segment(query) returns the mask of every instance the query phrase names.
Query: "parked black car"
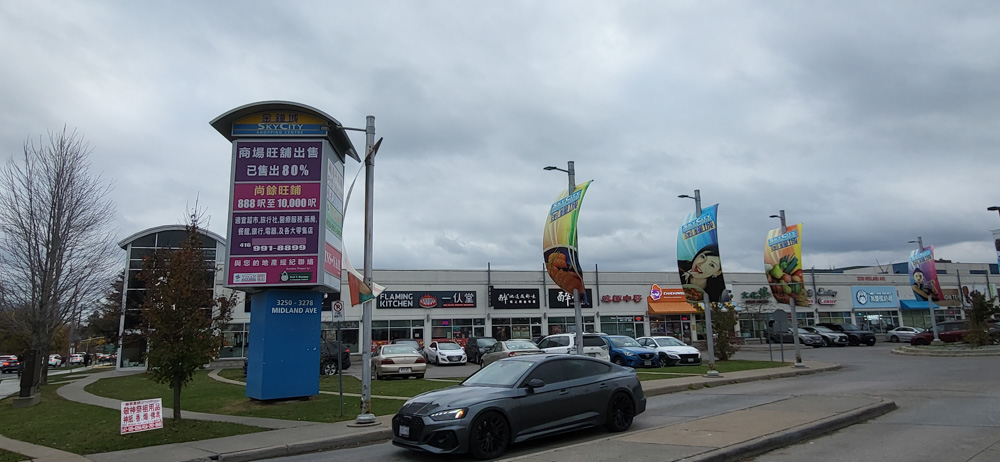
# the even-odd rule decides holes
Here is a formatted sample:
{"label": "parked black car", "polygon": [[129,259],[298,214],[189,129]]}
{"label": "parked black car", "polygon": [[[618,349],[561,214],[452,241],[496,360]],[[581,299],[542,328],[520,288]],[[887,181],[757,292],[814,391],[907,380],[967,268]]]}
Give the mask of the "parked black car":
{"label": "parked black car", "polygon": [[874,346],[876,343],[876,337],[874,333],[868,330],[862,329],[850,323],[818,323],[815,325],[826,327],[837,332],[841,332],[848,335],[848,344],[851,346],[856,346],[863,344],[870,346]]}
{"label": "parked black car", "polygon": [[344,370],[348,369],[351,365],[350,349],[346,345],[342,345],[339,341],[331,340],[322,341],[320,353],[320,375],[334,375],[338,373],[337,353],[339,350],[341,357],[341,364]]}
{"label": "parked black car", "polygon": [[21,361],[15,355],[9,355],[4,357],[0,363],[0,370],[3,373],[11,373],[18,372],[21,365]]}
{"label": "parked black car", "polygon": [[481,363],[482,357],[488,349],[497,343],[497,339],[490,337],[469,337],[465,346],[465,350],[468,361],[477,364]]}
{"label": "parked black car", "polygon": [[[340,344],[340,342],[332,340],[326,340],[321,343],[320,358],[320,375],[335,375],[338,371],[338,366],[336,356],[337,351],[341,351],[341,362],[343,369],[348,369],[351,364],[350,351],[349,347]],[[247,376],[248,360],[244,358],[243,369],[243,375]]]}

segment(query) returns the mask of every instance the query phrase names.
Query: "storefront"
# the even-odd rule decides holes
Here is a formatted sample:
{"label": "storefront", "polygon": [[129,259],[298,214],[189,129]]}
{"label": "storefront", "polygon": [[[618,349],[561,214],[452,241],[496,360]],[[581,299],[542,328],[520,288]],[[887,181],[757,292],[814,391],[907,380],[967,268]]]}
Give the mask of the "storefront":
{"label": "storefront", "polygon": [[337,329],[338,327],[336,322],[322,322],[322,327],[321,338],[324,340],[339,340],[353,352],[360,352],[359,346],[360,340],[360,321],[344,321],[340,323],[340,338],[337,337]]}
{"label": "storefront", "polygon": [[223,346],[220,350],[219,355],[220,358],[242,358],[247,356],[247,349],[249,341],[249,323],[231,323],[223,326]]}
{"label": "storefront", "polygon": [[531,339],[542,336],[542,317],[517,317],[515,318],[492,318],[491,327],[492,337],[502,341],[512,339]]}
{"label": "storefront", "polygon": [[[548,335],[566,333],[575,333],[576,329],[575,316],[561,317],[548,316]],[[594,316],[583,316],[583,324],[584,332],[592,333],[597,332],[595,324],[595,320]]]}
{"label": "storefront", "polygon": [[897,289],[893,286],[852,286],[851,289],[854,312],[854,324],[863,329],[869,330],[875,333],[883,333],[895,327],[900,325],[899,311],[900,301],[897,296]]}
{"label": "storefront", "polygon": [[691,343],[698,338],[692,328],[697,310],[694,306],[687,302],[683,289],[679,287],[669,287],[661,288],[655,284],[650,287],[650,294],[647,298],[649,323],[650,323],[650,335],[666,335],[675,337],[686,343]]}
{"label": "storefront", "polygon": [[446,339],[454,341],[464,347],[465,343],[467,339],[474,336],[481,337],[485,336],[485,319],[481,318],[432,318],[431,323],[431,338],[434,340],[442,340]]}
{"label": "storefront", "polygon": [[600,331],[609,335],[625,335],[634,338],[645,336],[645,316],[639,315],[634,315],[630,316],[627,315],[623,316],[600,316]]}

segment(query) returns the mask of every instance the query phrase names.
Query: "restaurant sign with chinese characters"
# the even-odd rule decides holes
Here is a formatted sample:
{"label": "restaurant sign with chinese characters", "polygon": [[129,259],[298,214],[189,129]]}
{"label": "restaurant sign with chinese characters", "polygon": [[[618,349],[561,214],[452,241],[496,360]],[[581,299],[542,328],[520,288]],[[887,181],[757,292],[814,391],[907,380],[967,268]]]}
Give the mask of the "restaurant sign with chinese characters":
{"label": "restaurant sign with chinese characters", "polygon": [[[549,308],[574,308],[573,294],[562,290],[563,289],[548,289],[548,304]],[[586,289],[586,299],[581,301],[581,308],[593,308],[593,298],[591,288]]]}
{"label": "restaurant sign with chinese characters", "polygon": [[384,291],[377,299],[377,309],[415,309],[450,308],[476,308],[476,291]]}
{"label": "restaurant sign with chinese characters", "polygon": [[228,286],[241,288],[303,286],[323,286],[332,291],[340,291],[343,208],[343,163],[325,140],[299,139],[278,140],[258,139],[238,139],[233,143],[232,198],[229,228],[230,243],[227,256]]}
{"label": "restaurant sign with chinese characters", "polygon": [[120,403],[121,411],[121,422],[120,431],[122,435],[163,428],[162,403],[160,398],[146,400],[122,402]]}
{"label": "restaurant sign with chinese characters", "polygon": [[495,288],[491,286],[489,295],[490,299],[490,305],[496,309],[540,309],[540,289]]}
{"label": "restaurant sign with chinese characters", "polygon": [[751,304],[766,303],[771,302],[771,293],[766,287],[762,287],[756,291],[748,292],[742,292],[741,296],[743,303]]}
{"label": "restaurant sign with chinese characters", "polygon": [[601,301],[605,303],[634,302],[639,304],[643,299],[643,295],[639,294],[635,294],[631,295],[601,295]]}

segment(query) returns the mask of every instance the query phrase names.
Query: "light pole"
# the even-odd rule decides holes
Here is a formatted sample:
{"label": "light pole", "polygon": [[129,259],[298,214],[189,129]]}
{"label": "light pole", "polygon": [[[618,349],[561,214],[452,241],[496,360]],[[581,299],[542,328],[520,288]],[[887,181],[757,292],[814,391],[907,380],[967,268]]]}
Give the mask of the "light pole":
{"label": "light pole", "polygon": [[[802,361],[801,352],[801,348],[799,340],[798,323],[796,311],[796,301],[794,295],[789,295],[789,304],[792,320],[792,330],[795,355],[795,362],[794,367],[800,368],[805,367]],[[780,218],[780,230],[781,234],[785,234],[787,230],[785,214],[785,210],[780,210],[778,215],[769,215],[770,218]]]}
{"label": "light pole", "polygon": [[[579,290],[574,288],[573,295],[576,334],[575,338],[576,350],[576,354],[583,355],[583,326],[582,313]],[[576,187],[575,182],[575,174],[574,161],[567,161],[567,169],[563,169],[553,166],[547,166],[542,169],[549,171],[555,170],[567,173],[568,177],[568,186],[567,193],[570,197],[574,192]]]}
{"label": "light pole", "polygon": [[[705,315],[706,327],[706,336],[708,359],[709,362],[708,367],[707,376],[719,376],[719,372],[716,369],[715,363],[714,336],[712,322],[712,308],[708,292],[706,290],[703,294],[703,303]],[[680,198],[689,198],[694,200],[696,208],[695,219],[697,220],[702,213],[700,190],[695,189],[693,197],[689,195],[684,194],[677,196]]]}
{"label": "light pole", "polygon": [[[933,336],[932,345],[941,345],[944,343],[939,338],[939,334],[936,325],[936,317],[933,305],[932,297],[928,294],[927,298],[931,321]],[[924,247],[922,241],[922,237],[918,236],[917,240],[913,241],[908,241],[908,243],[916,243],[918,246],[918,253],[924,252]]]}

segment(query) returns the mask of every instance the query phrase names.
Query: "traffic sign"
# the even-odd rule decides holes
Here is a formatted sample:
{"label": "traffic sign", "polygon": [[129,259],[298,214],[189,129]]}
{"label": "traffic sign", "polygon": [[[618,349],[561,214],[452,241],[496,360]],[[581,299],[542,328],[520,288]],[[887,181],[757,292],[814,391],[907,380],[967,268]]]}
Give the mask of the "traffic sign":
{"label": "traffic sign", "polygon": [[344,321],[344,306],[343,301],[337,300],[333,302],[332,301],[333,319],[335,321]]}

